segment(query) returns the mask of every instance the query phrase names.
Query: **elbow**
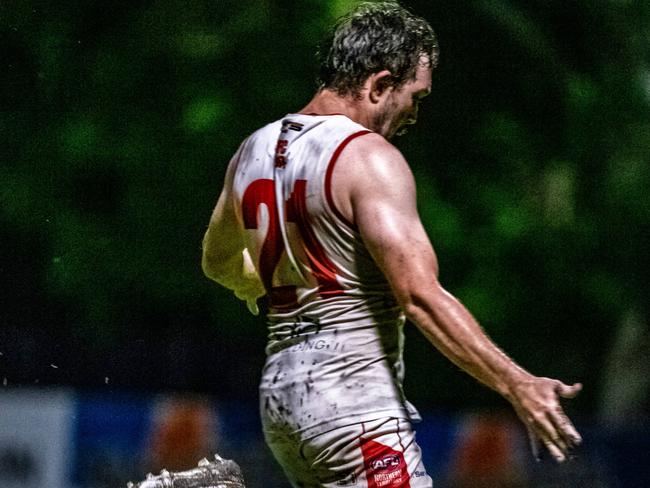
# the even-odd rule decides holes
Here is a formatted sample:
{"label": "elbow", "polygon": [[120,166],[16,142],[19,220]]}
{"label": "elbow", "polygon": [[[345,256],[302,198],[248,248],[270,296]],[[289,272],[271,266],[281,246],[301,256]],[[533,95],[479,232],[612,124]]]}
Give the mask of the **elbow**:
{"label": "elbow", "polygon": [[398,291],[396,294],[397,299],[408,320],[415,323],[420,323],[425,315],[431,318],[435,318],[438,316],[440,309],[445,307],[449,298],[448,293],[436,282],[427,285],[426,287],[419,287],[412,289]]}
{"label": "elbow", "polygon": [[211,280],[218,281],[221,273],[220,258],[219,253],[215,251],[215,242],[211,235],[210,229],[208,229],[205,234],[202,243],[202,252],[201,267],[205,276]]}
{"label": "elbow", "polygon": [[215,273],[214,269],[209,258],[204,254],[203,255],[201,263],[201,266],[203,273],[206,277],[210,279],[214,279]]}
{"label": "elbow", "polygon": [[427,308],[425,301],[424,301],[416,295],[409,295],[398,299],[401,307],[406,317],[409,321],[413,323],[417,323],[421,322],[422,313],[426,313]]}
{"label": "elbow", "polygon": [[229,289],[233,289],[240,278],[242,268],[241,259],[237,255],[228,257],[220,253],[216,253],[204,250],[203,252],[201,265],[204,275],[211,280]]}
{"label": "elbow", "polygon": [[393,291],[400,306],[408,320],[413,321],[412,319],[421,313],[423,306],[423,300],[420,295],[422,294],[418,290],[404,289],[397,289]]}

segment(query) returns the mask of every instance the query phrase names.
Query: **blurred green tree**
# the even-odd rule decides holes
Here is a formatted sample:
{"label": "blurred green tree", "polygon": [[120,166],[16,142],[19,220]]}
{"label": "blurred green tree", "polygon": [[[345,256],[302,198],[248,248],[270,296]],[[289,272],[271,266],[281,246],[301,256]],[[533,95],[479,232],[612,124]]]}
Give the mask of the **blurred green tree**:
{"label": "blurred green tree", "polygon": [[[315,46],[332,20],[356,2],[310,0],[289,5],[271,0],[113,2],[68,0],[64,2],[16,2],[0,5],[3,162],[0,168],[3,236],[14,240],[3,256],[3,270],[18,261],[31,279],[19,289],[6,282],[4,296],[16,298],[3,311],[4,327],[20,324],[28,309],[43,309],[29,320],[64,337],[76,337],[97,363],[136,339],[162,341],[185,334],[198,343],[206,337],[232,344],[260,359],[265,334],[261,320],[250,317],[228,293],[204,279],[200,269],[200,242],[231,154],[246,135],[265,123],[304,105],[315,89]],[[600,371],[619,322],[632,311],[647,319],[647,286],[650,209],[650,53],[645,45],[650,31],[650,3],[638,1],[557,1],[429,2],[403,1],[431,21],[440,37],[442,55],[432,94],[411,134],[396,142],[415,169],[422,217],[440,257],[443,283],[466,303],[497,342],[535,372],[588,382],[584,404],[593,407]],[[462,399],[479,404],[494,401],[433,354],[412,332],[406,359],[413,366],[407,388],[416,402],[455,405]],[[210,388],[210,378],[179,379],[177,385]]]}

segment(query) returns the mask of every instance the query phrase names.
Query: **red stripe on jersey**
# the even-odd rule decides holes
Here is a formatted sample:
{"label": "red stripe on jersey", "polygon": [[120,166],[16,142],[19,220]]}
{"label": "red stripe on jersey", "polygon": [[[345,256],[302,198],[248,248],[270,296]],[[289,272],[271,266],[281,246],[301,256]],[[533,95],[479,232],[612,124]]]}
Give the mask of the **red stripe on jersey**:
{"label": "red stripe on jersey", "polygon": [[358,137],[373,132],[368,130],[363,130],[352,134],[342,141],[342,142],[336,149],[331,158],[326,171],[325,182],[325,191],[326,199],[331,210],[336,216],[354,230],[356,226],[347,219],[339,210],[335,205],[332,194],[332,177],[334,168],[340,155],[347,145],[354,139]]}
{"label": "red stripe on jersey", "polygon": [[287,204],[287,220],[296,223],[303,243],[303,248],[307,256],[311,270],[311,274],[315,277],[318,283],[320,296],[329,296],[342,294],[344,291],[337,280],[337,268],[325,251],[311,225],[306,205],[306,191],[307,181],[299,179],[295,181],[294,190]]}

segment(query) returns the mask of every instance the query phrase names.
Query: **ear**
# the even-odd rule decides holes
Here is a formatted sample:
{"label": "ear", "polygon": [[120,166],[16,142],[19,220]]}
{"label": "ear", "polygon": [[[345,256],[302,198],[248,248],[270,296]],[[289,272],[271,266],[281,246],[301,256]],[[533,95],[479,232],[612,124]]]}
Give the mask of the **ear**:
{"label": "ear", "polygon": [[386,92],[392,88],[392,87],[388,82],[393,74],[388,70],[382,70],[382,71],[371,74],[367,80],[370,100],[373,103],[378,103]]}

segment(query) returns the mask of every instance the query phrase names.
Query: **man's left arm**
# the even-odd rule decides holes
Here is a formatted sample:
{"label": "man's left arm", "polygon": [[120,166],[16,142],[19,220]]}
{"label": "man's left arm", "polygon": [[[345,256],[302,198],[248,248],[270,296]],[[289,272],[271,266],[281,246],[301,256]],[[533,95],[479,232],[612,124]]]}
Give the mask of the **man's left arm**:
{"label": "man's left arm", "polygon": [[247,301],[252,312],[257,313],[254,304],[256,299],[264,295],[265,291],[257,273],[249,252],[245,246],[241,227],[235,211],[232,190],[233,180],[240,150],[230,162],[226,175],[222,192],[211,216],[208,227],[203,239],[202,268],[206,276],[234,292],[238,298]]}

